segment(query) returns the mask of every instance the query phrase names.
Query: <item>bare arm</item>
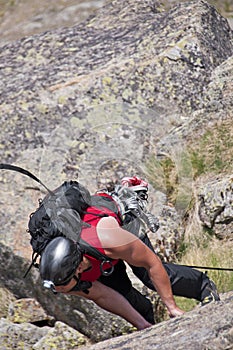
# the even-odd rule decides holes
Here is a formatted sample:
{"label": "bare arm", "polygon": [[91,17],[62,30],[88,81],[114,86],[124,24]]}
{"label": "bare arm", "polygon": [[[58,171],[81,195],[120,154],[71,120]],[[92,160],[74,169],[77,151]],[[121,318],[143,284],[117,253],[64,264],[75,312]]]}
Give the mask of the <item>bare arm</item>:
{"label": "bare arm", "polygon": [[110,312],[118,315],[124,318],[139,330],[141,330],[153,326],[143,318],[130,304],[123,296],[111,288],[108,287],[97,281],[95,281],[90,289],[88,294],[81,292],[76,291],[66,293],[69,294],[76,295],[84,297],[93,301],[99,306],[104,309]]}
{"label": "bare arm", "polygon": [[166,271],[157,255],[152,252],[145,244],[129,232],[122,229],[114,218],[109,217],[101,219],[97,226],[98,235],[107,255],[112,258],[118,258],[124,260],[132,265],[146,268],[149,274],[153,284],[167,308],[170,316],[177,316],[183,314],[183,311],[177,307],[172,292],[169,278]]}

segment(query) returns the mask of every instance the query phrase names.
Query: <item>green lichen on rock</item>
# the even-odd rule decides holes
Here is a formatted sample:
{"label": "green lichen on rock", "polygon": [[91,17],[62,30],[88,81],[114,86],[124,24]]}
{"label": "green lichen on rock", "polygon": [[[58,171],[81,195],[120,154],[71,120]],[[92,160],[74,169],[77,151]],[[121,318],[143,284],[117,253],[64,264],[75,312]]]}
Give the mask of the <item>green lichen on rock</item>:
{"label": "green lichen on rock", "polygon": [[8,313],[8,309],[11,302],[15,301],[16,299],[12,293],[7,289],[2,287],[0,287],[0,318],[2,317],[6,317]]}
{"label": "green lichen on rock", "polygon": [[45,350],[66,349],[74,349],[79,347],[83,345],[87,345],[90,344],[90,343],[87,338],[72,328],[60,322],[56,322],[55,327],[48,331],[48,332],[45,337],[43,337],[38,343],[33,346],[33,350]]}
{"label": "green lichen on rock", "polygon": [[16,349],[21,350],[32,350],[34,345],[42,338],[45,336],[49,329],[49,327],[42,327],[40,328],[35,326],[28,323],[19,324],[15,324],[7,320],[2,318],[0,321],[0,336],[1,346],[0,344],[1,349],[8,350]]}
{"label": "green lichen on rock", "polygon": [[48,316],[44,309],[41,306],[35,299],[31,298],[22,298],[24,299],[20,299],[13,301],[15,302],[11,302],[9,306],[7,319],[12,322],[17,323],[23,323],[27,322],[30,323],[34,323],[42,321],[49,323],[52,319],[52,318]]}

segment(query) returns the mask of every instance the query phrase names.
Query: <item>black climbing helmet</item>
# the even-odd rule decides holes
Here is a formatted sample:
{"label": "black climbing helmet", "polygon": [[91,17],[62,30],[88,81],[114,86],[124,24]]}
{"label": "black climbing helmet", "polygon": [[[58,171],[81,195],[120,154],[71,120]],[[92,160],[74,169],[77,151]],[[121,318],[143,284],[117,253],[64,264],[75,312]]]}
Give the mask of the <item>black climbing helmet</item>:
{"label": "black climbing helmet", "polygon": [[82,260],[83,256],[82,252],[78,244],[71,240],[64,237],[57,237],[50,241],[47,245],[41,255],[40,264],[39,268],[44,287],[53,289],[54,286],[62,285],[66,285],[73,277],[78,266]]}

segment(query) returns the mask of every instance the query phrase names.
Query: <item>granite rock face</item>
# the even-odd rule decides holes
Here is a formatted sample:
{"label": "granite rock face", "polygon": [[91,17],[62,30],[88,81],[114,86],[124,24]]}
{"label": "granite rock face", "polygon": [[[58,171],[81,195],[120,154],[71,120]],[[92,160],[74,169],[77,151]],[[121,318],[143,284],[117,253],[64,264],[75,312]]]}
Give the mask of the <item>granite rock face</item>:
{"label": "granite rock face", "polygon": [[223,239],[232,239],[233,217],[233,210],[232,205],[233,197],[233,193],[232,176],[221,179],[218,178],[207,184],[201,189],[199,191],[199,215],[200,219],[204,226],[208,227],[214,231],[216,235]]}
{"label": "granite rock face", "polygon": [[[229,61],[232,54],[232,32],[226,20],[208,3],[201,1],[180,4],[164,12],[157,1],[129,1],[122,4],[121,0],[110,3],[94,17],[77,26],[57,30],[26,38],[3,46],[0,53],[1,81],[0,111],[1,115],[0,148],[1,161],[11,161],[25,167],[41,177],[49,187],[55,188],[66,178],[78,179],[92,191],[109,182],[108,171],[112,181],[128,173],[148,177],[148,168],[157,156],[161,144],[166,143],[166,151],[178,170],[179,184],[178,199],[186,197],[184,211],[191,198],[192,170],[190,166],[185,176],[178,160],[186,150],[179,133],[175,136],[169,132],[189,125],[182,134],[192,135],[192,123],[203,131],[211,116],[205,112],[220,103],[223,96],[230,106],[230,81],[226,78],[230,73]],[[2,171],[0,179],[3,184],[1,202],[5,209],[1,220],[4,227],[1,240],[23,256],[29,257],[28,235],[22,234],[27,226],[28,215],[34,210],[38,199],[44,195],[37,192],[31,181]],[[166,179],[162,173],[163,187],[166,193]],[[158,203],[157,197],[152,195],[152,203]],[[13,206],[13,198],[17,198],[17,207]],[[161,204],[158,216],[164,211]],[[157,169],[151,169],[152,175]]]}
{"label": "granite rock face", "polygon": [[13,323],[8,320],[2,318],[0,321],[0,338],[1,342],[0,349],[9,350],[13,349],[13,348],[25,350],[34,350],[39,349],[48,350],[53,348],[68,349],[73,349],[91,342],[77,331],[72,328],[61,322],[57,322],[53,328],[47,326],[43,327],[38,327],[30,323],[21,323],[19,324]]}
{"label": "granite rock face", "polygon": [[[0,51],[0,116],[1,120],[0,137],[0,162],[12,162],[26,168],[34,173],[52,189],[66,179],[78,179],[92,191],[127,174],[137,174],[151,180],[151,209],[160,218],[161,227],[155,242],[158,246],[158,252],[176,249],[178,241],[183,233],[182,216],[191,202],[193,181],[191,164],[182,162],[183,156],[187,154],[185,142],[200,134],[215,122],[219,123],[232,116],[232,32],[226,19],[205,1],[197,1],[181,3],[164,12],[157,1],[118,0],[111,3],[80,25],[50,31],[3,45]],[[1,243],[0,278],[1,286],[8,289],[16,298],[35,298],[48,314],[74,328],[93,340],[98,341],[132,330],[126,322],[104,312],[86,300],[59,295],[55,297],[41,288],[37,271],[33,270],[27,279],[21,279],[28,266],[31,253],[29,235],[25,233],[29,214],[34,211],[39,198],[44,196],[45,192],[29,179],[5,171],[0,173]],[[232,295],[223,302],[170,321],[172,333],[167,322],[161,325],[161,338],[155,335],[159,326],[122,340],[120,346],[130,343],[133,350],[141,336],[151,340],[143,347],[159,344],[171,349],[170,335],[177,346],[181,335],[184,346],[190,348],[190,341],[198,347],[200,343],[191,333],[191,329],[196,329],[196,319],[202,339],[202,349],[207,349],[207,342],[211,340],[213,349],[228,349],[232,338],[232,312],[227,312],[227,308],[232,308]],[[225,230],[231,232],[232,213],[226,208],[231,209],[231,191],[226,183],[227,178],[220,183],[217,179],[201,191],[200,216],[204,224],[215,229],[220,237]],[[156,167],[158,157],[170,165],[176,188],[170,187],[166,172]],[[214,319],[212,328],[204,329],[208,319]],[[158,184],[154,180],[154,172],[161,175]],[[190,333],[186,339],[186,326]],[[221,204],[215,205],[215,197]],[[218,210],[219,205],[222,211],[220,216]],[[159,191],[154,191],[159,183]]]}
{"label": "granite rock face", "polygon": [[[203,307],[198,307],[194,310],[178,318],[158,324],[149,329],[130,335],[113,339],[88,347],[91,350],[134,350],[138,349],[138,343],[144,350],[157,349],[165,350],[176,349],[183,350],[187,349],[194,350],[226,350],[232,348],[233,336],[233,293],[231,292],[224,296],[224,301],[212,303]],[[87,349],[85,346],[83,350]]]}
{"label": "granite rock face", "polygon": [[[1,275],[0,284],[5,286],[17,299],[24,299],[15,303],[15,309],[9,302],[9,316],[5,315],[9,321],[13,320],[18,323],[23,324],[30,322],[34,324],[38,324],[42,315],[42,311],[38,314],[40,309],[37,302],[39,302],[48,316],[43,318],[46,324],[51,324],[52,319],[61,321],[85,335],[93,341],[98,341],[110,338],[125,332],[129,332],[133,329],[128,323],[120,318],[106,312],[98,307],[93,303],[82,298],[67,296],[60,294],[54,295],[51,291],[46,291],[41,287],[41,283],[38,271],[34,268],[26,278],[22,277],[28,266],[28,261],[17,255],[9,248],[0,243],[0,253],[1,257],[0,264],[0,269]],[[34,309],[34,318],[30,309],[33,303],[37,305]],[[30,300],[35,299],[36,301]]]}
{"label": "granite rock face", "polygon": [[[167,132],[175,123],[180,124],[189,111],[202,108],[205,88],[210,81],[212,71],[232,55],[232,33],[227,21],[205,1],[197,1],[178,5],[167,12],[160,12],[158,2],[136,1],[126,1],[123,6],[122,1],[114,1],[108,5],[95,17],[80,25],[30,37],[6,45],[1,48],[1,108],[2,122],[1,141],[4,152],[1,152],[2,159],[13,159],[24,149],[39,148],[50,141],[48,139],[55,125],[66,125],[77,132],[69,138],[71,142],[76,140],[75,150],[70,151],[70,161],[80,164],[84,158],[90,162],[90,148],[94,147],[99,139],[95,122],[96,113],[103,116],[98,120],[98,124],[112,121],[110,116],[114,114],[114,122],[119,122],[118,136],[124,139],[129,134],[135,134],[137,125],[137,146],[141,141],[140,130],[154,137],[160,137],[165,126]],[[112,132],[105,133],[105,137],[113,139]],[[145,111],[138,109],[138,105],[144,106]],[[170,113],[170,117],[159,118]],[[155,123],[160,130],[156,132]],[[130,152],[124,156],[132,156]],[[108,146],[110,149],[111,139]]]}

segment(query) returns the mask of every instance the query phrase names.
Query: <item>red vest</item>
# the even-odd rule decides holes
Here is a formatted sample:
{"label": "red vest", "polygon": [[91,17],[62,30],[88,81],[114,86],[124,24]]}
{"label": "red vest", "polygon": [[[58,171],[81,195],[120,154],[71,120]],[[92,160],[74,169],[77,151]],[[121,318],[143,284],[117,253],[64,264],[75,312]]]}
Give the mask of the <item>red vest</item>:
{"label": "red vest", "polygon": [[[108,208],[104,208],[104,211],[96,207],[88,207],[87,212],[82,218],[83,221],[91,225],[91,227],[83,227],[81,234],[81,238],[102,253],[105,254],[105,252],[99,239],[96,230],[96,226],[100,219],[104,216],[112,216],[116,218],[120,223],[120,219]],[[92,265],[91,269],[81,274],[81,280],[93,282],[97,280],[101,275],[101,261],[87,254],[83,255],[90,261]],[[112,266],[106,262],[102,267],[104,271],[108,269]],[[115,259],[111,261],[111,265],[115,265],[119,260]]]}

